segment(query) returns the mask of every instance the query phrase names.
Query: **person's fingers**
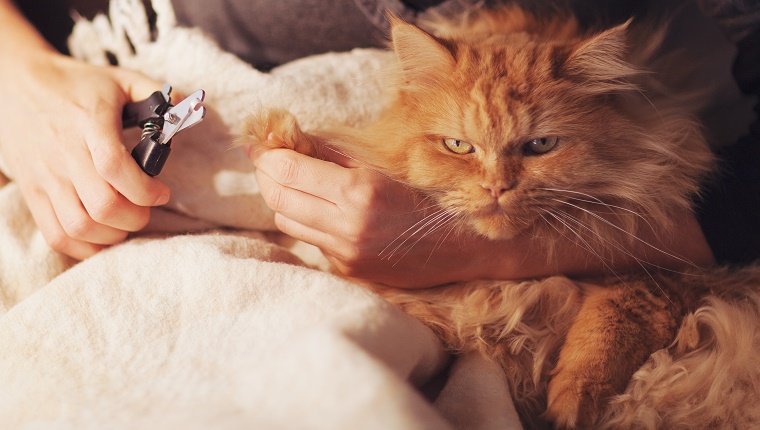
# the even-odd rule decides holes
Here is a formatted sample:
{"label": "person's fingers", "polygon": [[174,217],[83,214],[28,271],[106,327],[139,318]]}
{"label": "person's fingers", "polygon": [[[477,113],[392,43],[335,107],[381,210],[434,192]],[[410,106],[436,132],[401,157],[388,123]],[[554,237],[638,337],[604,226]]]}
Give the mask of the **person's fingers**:
{"label": "person's fingers", "polygon": [[94,244],[76,240],[68,236],[60,224],[56,216],[51,203],[46,195],[40,191],[27,191],[24,194],[31,213],[40,231],[50,247],[59,252],[79,260],[84,259],[98,252],[103,247]]}
{"label": "person's fingers", "polygon": [[276,227],[282,232],[294,238],[313,245],[321,249],[326,252],[332,253],[336,253],[340,248],[337,237],[294,220],[280,213],[276,213],[274,219]]}
{"label": "person's fingers", "polygon": [[310,194],[280,184],[265,173],[258,171],[256,175],[261,194],[267,204],[272,210],[289,218],[316,229],[320,229],[332,234],[340,233],[335,230],[342,225],[335,222],[343,216],[338,207],[331,202]]}
{"label": "person's fingers", "polygon": [[86,148],[77,147],[70,150],[70,157],[68,161],[68,172],[70,179],[83,206],[92,219],[98,223],[121,230],[133,232],[142,229],[150,220],[150,211],[149,207],[138,206],[129,201],[102,178],[95,169],[91,162],[90,155]]}
{"label": "person's fingers", "polygon": [[121,242],[126,238],[127,232],[100,224],[93,220],[82,205],[73,185],[52,180],[48,185],[48,198],[59,224],[66,235],[73,239],[98,245],[109,245]]}
{"label": "person's fingers", "polygon": [[351,276],[358,274],[369,260],[367,257],[371,255],[373,261],[379,258],[376,253],[368,254],[368,249],[360,244],[350,241],[342,240],[342,238],[319,230],[277,213],[274,218],[275,224],[280,231],[294,238],[313,245],[319,248],[331,262],[336,265],[343,274]]}
{"label": "person's fingers", "polygon": [[84,166],[80,170],[73,172],[71,179],[77,194],[89,216],[96,222],[120,230],[132,232],[141,230],[150,220],[150,208],[134,205],[125,198],[101,178],[94,169]]}
{"label": "person's fingers", "polygon": [[335,203],[346,195],[346,191],[355,185],[355,177],[350,170],[327,161],[317,159],[286,149],[273,149],[262,153],[258,156],[255,163],[257,170],[264,173],[278,183],[287,187],[301,191]]}
{"label": "person's fingers", "polygon": [[84,135],[93,163],[98,174],[129,201],[138,206],[152,206],[164,204],[168,201],[170,193],[169,188],[160,181],[145,174],[133,159],[123,144],[121,138],[121,112],[123,107],[120,103],[142,100],[154,92],[162,88],[162,84],[137,72],[119,68],[109,68],[111,75],[126,99],[124,100],[101,101],[102,106],[97,107],[91,122],[92,126]]}
{"label": "person's fingers", "polygon": [[105,107],[96,112],[90,129],[85,138],[95,169],[100,176],[131,202],[140,206],[153,206],[165,204],[169,200],[170,194],[169,188],[159,180],[149,176],[143,172],[122,143],[120,131],[120,111]]}

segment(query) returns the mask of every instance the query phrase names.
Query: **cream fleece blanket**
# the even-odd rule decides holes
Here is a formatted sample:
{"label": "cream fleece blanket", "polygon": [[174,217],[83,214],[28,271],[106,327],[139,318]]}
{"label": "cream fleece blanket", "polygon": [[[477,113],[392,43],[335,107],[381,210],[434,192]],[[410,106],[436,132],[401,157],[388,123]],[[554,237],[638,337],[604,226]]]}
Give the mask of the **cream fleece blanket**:
{"label": "cream fleece blanket", "polygon": [[[219,49],[198,31],[177,27],[169,1],[153,1],[158,15],[156,39],[152,41],[141,1],[113,0],[109,16],[78,23],[69,43],[75,56],[95,64],[105,63],[105,51],[115,54],[121,65],[173,84],[181,93],[205,88],[210,112],[203,124],[175,139],[174,151],[161,177],[174,191],[167,210],[154,210],[149,232],[77,264],[49,249],[35,226],[15,184],[0,180],[0,428],[11,429],[86,429],[211,428],[376,429],[519,428],[500,370],[477,356],[463,357],[450,368],[448,381],[441,391],[434,377],[450,364],[438,340],[426,327],[359,287],[323,272],[307,268],[295,252],[317,263],[315,250],[297,246],[288,250],[272,242],[271,226],[271,215],[259,196],[250,164],[240,150],[230,148],[230,135],[246,115],[261,106],[283,106],[294,112],[308,128],[332,122],[357,123],[370,119],[382,106],[382,90],[374,74],[389,54],[366,49],[300,60],[264,75]],[[171,235],[177,231],[192,231],[196,234]],[[135,135],[127,135],[126,142],[136,142]],[[421,392],[435,393],[430,401]]]}

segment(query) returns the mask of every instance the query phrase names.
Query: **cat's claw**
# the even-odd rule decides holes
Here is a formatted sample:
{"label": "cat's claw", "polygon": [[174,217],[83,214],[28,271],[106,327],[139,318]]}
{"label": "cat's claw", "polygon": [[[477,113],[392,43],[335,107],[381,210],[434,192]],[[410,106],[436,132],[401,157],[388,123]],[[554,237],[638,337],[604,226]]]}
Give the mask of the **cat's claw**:
{"label": "cat's claw", "polygon": [[291,149],[304,154],[311,155],[313,151],[311,138],[301,130],[295,117],[288,111],[281,109],[272,109],[270,110],[263,110],[249,117],[244,124],[244,131],[242,135],[242,143],[246,148],[247,153],[250,157],[263,150],[282,148]]}
{"label": "cat's claw", "polygon": [[262,110],[250,116],[245,122],[244,127],[243,138],[248,145],[253,146],[263,146],[267,149],[282,148],[294,149],[292,138],[294,134],[294,129],[298,129],[297,123],[294,117],[289,112],[279,109],[272,110]]}

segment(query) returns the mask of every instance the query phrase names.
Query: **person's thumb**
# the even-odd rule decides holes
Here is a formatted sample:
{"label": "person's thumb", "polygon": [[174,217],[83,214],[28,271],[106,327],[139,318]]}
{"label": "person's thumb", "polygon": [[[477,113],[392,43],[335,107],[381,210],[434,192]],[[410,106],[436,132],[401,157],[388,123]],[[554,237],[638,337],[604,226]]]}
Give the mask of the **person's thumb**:
{"label": "person's thumb", "polygon": [[[128,102],[132,102],[144,100],[156,91],[161,91],[164,85],[164,83],[148,77],[141,73],[127,69],[115,68],[113,70],[114,78],[126,96]],[[182,96],[172,89],[172,101],[181,100]]]}

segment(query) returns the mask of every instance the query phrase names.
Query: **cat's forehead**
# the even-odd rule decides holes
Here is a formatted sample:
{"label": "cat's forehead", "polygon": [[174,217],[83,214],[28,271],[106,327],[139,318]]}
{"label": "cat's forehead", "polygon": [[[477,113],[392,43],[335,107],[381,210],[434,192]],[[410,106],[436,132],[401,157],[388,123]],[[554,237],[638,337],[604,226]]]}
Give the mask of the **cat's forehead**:
{"label": "cat's forehead", "polygon": [[552,71],[553,56],[556,45],[535,42],[528,37],[505,40],[510,43],[467,46],[458,52],[457,69],[454,79],[460,88],[463,123],[466,133],[469,137],[490,145],[509,145],[536,132],[536,118],[540,111],[545,93],[544,89],[558,79]]}
{"label": "cat's forehead", "polygon": [[492,79],[501,79],[510,77],[516,80],[529,80],[534,76],[542,76],[546,70],[550,69],[558,54],[565,51],[567,45],[560,43],[536,39],[524,33],[501,36],[495,39],[472,44],[462,44],[457,47],[455,56],[456,64],[456,72],[464,82],[474,77]]}

